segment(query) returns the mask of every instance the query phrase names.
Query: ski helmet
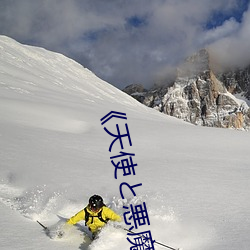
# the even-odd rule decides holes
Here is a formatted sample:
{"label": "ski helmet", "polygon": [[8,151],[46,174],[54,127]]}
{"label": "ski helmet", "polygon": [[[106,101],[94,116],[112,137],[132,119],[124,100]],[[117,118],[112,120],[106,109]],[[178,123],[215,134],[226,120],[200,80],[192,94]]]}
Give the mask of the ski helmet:
{"label": "ski helmet", "polygon": [[89,201],[89,205],[92,210],[99,210],[104,205],[102,197],[98,195],[94,195],[90,197]]}

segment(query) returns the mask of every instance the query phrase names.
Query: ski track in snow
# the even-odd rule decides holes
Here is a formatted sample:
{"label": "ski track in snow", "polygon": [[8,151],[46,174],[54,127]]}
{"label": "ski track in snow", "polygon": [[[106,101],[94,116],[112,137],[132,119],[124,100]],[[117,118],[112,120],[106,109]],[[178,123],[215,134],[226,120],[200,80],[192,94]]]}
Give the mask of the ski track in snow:
{"label": "ski track in snow", "polygon": [[[124,241],[127,237],[124,230],[115,228],[111,225],[103,229],[98,239],[93,242],[89,239],[87,229],[82,222],[78,225],[67,230],[62,239],[57,238],[57,233],[64,227],[66,219],[72,215],[81,208],[82,204],[70,201],[65,199],[62,193],[51,193],[45,185],[41,187],[37,187],[26,191],[15,187],[8,183],[0,183],[0,201],[9,208],[16,211],[22,216],[35,222],[37,220],[47,223],[45,224],[50,230],[49,237],[56,241],[61,241],[71,245],[79,244],[79,249],[97,250],[101,248],[103,250],[109,249],[115,247],[116,242]],[[161,243],[167,240],[174,247],[178,244],[185,245],[186,249],[190,249],[194,246],[204,245],[204,241],[199,234],[199,230],[210,230],[201,224],[191,225],[179,220],[179,216],[174,212],[172,208],[169,208],[164,205],[164,196],[159,194],[157,195],[137,196],[128,200],[112,197],[107,204],[110,207],[122,215],[123,210],[123,206],[136,205],[140,204],[144,201],[154,205],[154,207],[149,207],[148,212],[151,224],[150,228],[145,227],[145,231],[151,229],[153,235],[155,233],[155,241],[159,240]],[[57,214],[67,215],[65,219],[58,217]],[[154,249],[163,249],[156,244]],[[128,228],[123,221],[122,226]]]}
{"label": "ski track in snow", "polygon": [[[73,227],[67,230],[63,238],[58,238],[57,233],[63,228],[65,224],[65,220],[60,220],[56,215],[60,209],[62,205],[62,198],[60,194],[56,193],[50,195],[46,194],[46,186],[34,188],[33,190],[25,191],[5,183],[0,183],[0,202],[11,209],[17,212],[22,216],[27,219],[34,221],[36,223],[37,220],[46,222],[50,232],[43,231],[44,235],[45,234],[51,239],[67,246],[68,245],[69,249],[74,249],[78,248],[83,250],[88,249],[92,242],[89,237],[87,233],[87,229],[82,225],[77,227]],[[70,210],[68,206],[65,209],[69,212]],[[37,229],[42,231],[38,224]]]}
{"label": "ski track in snow", "polygon": [[47,196],[45,191],[46,187],[42,187],[31,190],[27,190],[25,191],[19,188],[14,187],[8,184],[3,184],[3,182],[0,186],[0,201],[4,204],[12,209],[17,211],[23,216],[34,221],[38,218],[44,219],[47,218],[49,214],[53,212],[53,211],[57,206],[57,204],[60,199],[60,194],[56,193]]}

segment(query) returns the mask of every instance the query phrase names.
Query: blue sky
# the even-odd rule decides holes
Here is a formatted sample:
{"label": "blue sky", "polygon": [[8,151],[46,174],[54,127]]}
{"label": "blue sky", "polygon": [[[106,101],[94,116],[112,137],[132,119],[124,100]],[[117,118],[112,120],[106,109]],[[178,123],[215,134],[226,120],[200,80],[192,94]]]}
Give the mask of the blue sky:
{"label": "blue sky", "polygon": [[249,0],[242,0],[238,1],[236,8],[232,8],[232,10],[231,11],[227,13],[226,11],[224,14],[223,9],[214,11],[211,15],[211,18],[207,20],[206,28],[209,29],[215,28],[218,26],[222,26],[225,21],[233,17],[238,23],[240,23],[242,22],[243,14],[247,11],[249,3]]}
{"label": "blue sky", "polygon": [[183,59],[202,48],[209,48],[216,57],[216,60],[224,64],[245,64],[250,63],[249,53],[250,49],[250,19],[249,0],[156,0],[70,0],[46,0],[42,1],[24,0],[0,0],[0,34],[9,36],[20,42],[43,47],[50,50],[62,53],[76,60],[103,79],[120,88],[132,83],[141,83],[148,87],[157,82],[165,81],[170,73]]}

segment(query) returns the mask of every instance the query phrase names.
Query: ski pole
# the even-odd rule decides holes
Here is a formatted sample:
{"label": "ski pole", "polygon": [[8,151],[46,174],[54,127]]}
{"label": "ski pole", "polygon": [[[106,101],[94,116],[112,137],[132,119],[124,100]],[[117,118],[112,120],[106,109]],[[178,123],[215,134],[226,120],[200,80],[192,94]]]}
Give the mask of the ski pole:
{"label": "ski pole", "polygon": [[43,227],[45,231],[49,229],[48,228],[42,224],[42,223],[37,220],[37,223]]}
{"label": "ski pole", "polygon": [[[154,243],[155,243],[162,246],[172,250],[182,250],[179,248],[174,248],[164,244],[157,241],[154,241]],[[123,228],[124,230],[133,234],[137,234],[137,233],[134,232],[125,228]],[[147,239],[148,238],[142,235],[138,234],[138,235],[143,238]]]}

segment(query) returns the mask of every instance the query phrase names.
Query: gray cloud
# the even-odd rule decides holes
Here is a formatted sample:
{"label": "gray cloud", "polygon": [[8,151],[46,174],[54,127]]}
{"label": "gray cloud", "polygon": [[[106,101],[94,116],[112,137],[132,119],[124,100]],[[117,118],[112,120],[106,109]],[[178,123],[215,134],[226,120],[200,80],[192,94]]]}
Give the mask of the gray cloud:
{"label": "gray cloud", "polygon": [[[249,11],[245,13],[242,23],[230,16],[239,6],[239,0],[199,0],[185,0],[181,1],[169,0],[115,0],[74,0],[70,1],[64,0],[52,0],[36,1],[30,0],[14,1],[0,0],[0,33],[7,35],[21,42],[44,47],[48,49],[60,52],[78,61],[102,78],[121,88],[131,83],[142,83],[146,86],[164,79],[169,71],[184,58],[199,49],[209,45],[222,61],[227,62],[231,60],[228,52],[240,45],[239,53],[235,52],[239,58],[244,55],[244,62],[247,49],[249,51],[248,41],[250,36],[249,26]],[[211,29],[206,27],[216,12],[227,17],[225,21]]]}
{"label": "gray cloud", "polygon": [[[244,13],[243,19],[241,24],[237,24],[238,27],[221,39],[216,40],[210,45],[210,49],[214,56],[216,61],[221,64],[227,67],[244,66],[250,64],[250,53],[249,55],[250,47],[250,11]],[[227,24],[222,25],[226,26]]]}

